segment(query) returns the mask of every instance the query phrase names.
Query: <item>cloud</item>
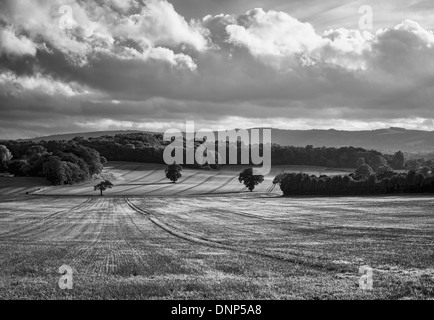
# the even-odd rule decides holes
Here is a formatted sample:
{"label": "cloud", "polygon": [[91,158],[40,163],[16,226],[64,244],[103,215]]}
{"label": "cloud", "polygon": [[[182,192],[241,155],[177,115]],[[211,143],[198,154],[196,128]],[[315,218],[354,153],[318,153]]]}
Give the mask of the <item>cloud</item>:
{"label": "cloud", "polygon": [[35,56],[37,48],[35,44],[31,40],[24,36],[17,36],[15,31],[11,28],[7,28],[0,31],[0,54],[3,53],[8,55],[17,56],[21,56],[26,55]]}
{"label": "cloud", "polygon": [[412,34],[416,36],[420,39],[421,42],[429,47],[431,47],[434,43],[434,34],[431,30],[427,30],[422,27],[421,25],[414,21],[408,20],[406,20],[401,23],[396,26],[395,26],[394,30],[400,31],[404,31]]}
{"label": "cloud", "polygon": [[[418,125],[428,127],[434,116],[432,105],[434,98],[434,37],[432,31],[411,20],[370,32],[339,27],[319,32],[309,23],[277,10],[254,9],[242,14],[227,14],[207,15],[201,20],[187,20],[174,10],[173,5],[165,0],[133,1],[121,2],[113,0],[91,2],[69,1],[16,0],[0,2],[1,38],[11,39],[16,45],[2,45],[0,57],[0,116],[1,138],[7,128],[18,133],[27,132],[55,133],[62,125],[70,131],[86,129],[121,126],[150,128],[151,124],[161,128],[190,119],[212,127],[256,126],[267,123],[282,127],[306,128],[310,126],[350,128],[370,128],[374,126],[401,125],[412,128]],[[61,28],[59,6],[68,2],[73,9],[72,29]]]}
{"label": "cloud", "polygon": [[114,29],[115,34],[133,39],[140,42],[143,46],[162,46],[175,47],[183,44],[188,45],[201,52],[207,48],[206,30],[202,28],[198,23],[192,22],[190,24],[174,10],[173,5],[166,1],[156,0],[145,0],[145,4],[140,13],[123,18]]}
{"label": "cloud", "polygon": [[225,47],[222,41],[237,47],[244,47],[261,62],[283,72],[286,72],[299,66],[308,66],[326,64],[354,70],[366,68],[364,56],[366,50],[370,50],[374,36],[368,32],[361,32],[357,30],[349,30],[342,28],[327,31],[321,35],[316,32],[311,24],[300,21],[283,12],[271,11],[266,12],[261,9],[254,9],[242,15],[236,16],[224,15],[210,16],[204,17],[204,23],[212,32],[212,39],[218,43],[220,47]]}
{"label": "cloud", "polygon": [[18,76],[10,72],[7,72],[0,74],[0,84],[1,94],[7,96],[11,95],[14,96],[18,96],[22,93],[27,92],[36,92],[51,96],[58,96],[69,97],[89,93],[86,89],[82,88],[78,83],[73,82],[67,83],[60,81],[58,81],[49,76],[45,76],[39,73],[32,76]]}
{"label": "cloud", "polygon": [[[206,33],[205,29],[194,22],[188,23],[174,11],[173,6],[165,0],[145,0],[142,8],[136,13],[130,14],[124,13],[138,4],[133,1],[126,2],[112,1],[99,6],[97,2],[80,1],[67,4],[71,9],[71,16],[60,10],[66,3],[61,0],[55,0],[51,2],[39,0],[32,1],[26,0],[6,0],[1,6],[2,11],[0,17],[9,27],[18,26],[35,41],[39,41],[41,50],[57,50],[63,53],[70,62],[82,67],[102,55],[117,55],[122,59],[159,59],[174,66],[186,67],[194,70],[194,62],[179,46],[185,45],[200,51],[207,50],[207,40],[202,33]],[[21,37],[20,42],[28,47],[31,41]],[[121,9],[121,14],[111,7]],[[35,46],[31,53],[35,54]]]}
{"label": "cloud", "polygon": [[304,65],[326,64],[333,65],[353,70],[367,68],[364,59],[364,54],[371,49],[375,37],[370,33],[357,30],[348,30],[343,28],[328,30],[322,35],[317,34],[312,25],[298,20],[283,12],[270,11],[266,12],[260,8],[248,12],[236,18],[236,24],[229,24],[225,27],[229,37],[227,41],[233,44],[246,47],[255,57],[279,70],[285,71],[298,63]]}
{"label": "cloud", "polygon": [[227,41],[232,44],[245,46],[254,55],[269,63],[275,64],[275,60],[280,60],[297,55],[302,55],[307,52],[312,52],[322,45],[323,39],[317,35],[312,26],[308,23],[303,23],[285,13],[273,11],[265,12],[261,9],[254,9],[241,16],[237,17],[237,24],[230,24],[225,27],[229,37]]}

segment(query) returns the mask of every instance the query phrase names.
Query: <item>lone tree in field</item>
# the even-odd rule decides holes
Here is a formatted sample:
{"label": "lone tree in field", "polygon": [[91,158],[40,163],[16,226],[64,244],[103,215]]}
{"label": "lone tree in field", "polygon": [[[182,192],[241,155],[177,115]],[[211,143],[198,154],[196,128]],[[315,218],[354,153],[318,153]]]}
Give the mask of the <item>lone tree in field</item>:
{"label": "lone tree in field", "polygon": [[165,171],[166,177],[168,179],[174,183],[175,183],[182,177],[181,170],[182,172],[182,167],[175,162],[171,165],[168,165],[168,166]]}
{"label": "lone tree in field", "polygon": [[93,187],[95,191],[99,190],[100,191],[100,195],[103,196],[103,191],[107,191],[105,190],[110,189],[114,186],[110,181],[106,180]]}
{"label": "lone tree in field", "polygon": [[250,191],[251,193],[255,188],[255,187],[264,181],[264,176],[262,175],[253,175],[253,169],[251,168],[247,168],[241,172],[238,179],[240,183],[244,183],[244,184]]}

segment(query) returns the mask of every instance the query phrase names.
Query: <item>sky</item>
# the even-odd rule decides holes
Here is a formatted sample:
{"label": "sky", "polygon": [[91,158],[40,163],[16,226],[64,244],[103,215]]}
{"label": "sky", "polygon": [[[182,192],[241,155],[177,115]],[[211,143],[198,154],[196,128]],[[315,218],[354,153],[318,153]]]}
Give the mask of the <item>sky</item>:
{"label": "sky", "polygon": [[132,130],[163,131],[170,128],[183,128],[186,121],[195,121],[196,129],[224,129],[262,127],[303,130],[310,129],[369,130],[393,126],[411,129],[434,130],[434,2],[430,0],[339,1],[329,0],[100,0],[93,1],[71,0],[1,0],[0,5],[0,139],[26,138],[53,134],[110,130]]}

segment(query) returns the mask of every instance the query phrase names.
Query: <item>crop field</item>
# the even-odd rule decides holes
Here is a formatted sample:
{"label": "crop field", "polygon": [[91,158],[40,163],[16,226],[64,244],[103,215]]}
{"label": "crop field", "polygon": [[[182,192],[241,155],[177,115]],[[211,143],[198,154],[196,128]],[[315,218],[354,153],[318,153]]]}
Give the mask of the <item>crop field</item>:
{"label": "crop field", "polygon": [[[238,166],[220,171],[184,170],[179,184],[167,184],[162,166],[111,162],[103,174],[112,179],[115,186],[101,197],[93,189],[94,183],[51,188],[42,180],[0,177],[0,299],[41,299],[425,299],[434,298],[434,196],[352,197],[308,197],[282,198],[277,186],[273,189],[272,178],[281,171],[335,174],[343,173],[322,168],[302,167],[276,167],[254,193],[247,192],[237,180]],[[73,289],[60,290],[58,268],[68,264],[73,270]],[[359,269],[362,265],[373,268],[373,290],[364,290],[359,287]]]}
{"label": "crop field", "polygon": [[[238,175],[243,166],[225,166],[223,170],[217,171],[197,170],[184,168],[182,172],[182,177],[177,185],[172,183],[165,177],[165,166],[161,165],[113,162],[105,168],[104,175],[115,183],[115,188],[106,192],[107,196],[125,196],[129,197],[138,196],[184,196],[214,194],[212,195],[237,193],[245,191],[244,185],[240,184],[238,180]],[[258,193],[270,193],[281,194],[279,188],[273,188],[272,182],[274,178],[278,173],[283,171],[290,172],[307,172],[315,175],[326,173],[329,175],[346,173],[345,170],[321,168],[322,167],[278,166],[273,168],[268,176],[266,176],[265,181],[254,190]],[[72,186],[54,187],[46,187],[34,193],[40,195],[61,196],[94,196],[96,193],[92,190],[95,183],[91,182]]]}

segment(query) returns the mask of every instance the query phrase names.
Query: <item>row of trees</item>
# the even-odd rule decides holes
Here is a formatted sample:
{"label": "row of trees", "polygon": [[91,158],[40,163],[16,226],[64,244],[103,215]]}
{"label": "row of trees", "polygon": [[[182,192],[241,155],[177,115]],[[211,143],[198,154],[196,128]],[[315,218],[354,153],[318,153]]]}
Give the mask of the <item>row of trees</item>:
{"label": "row of trees", "polygon": [[[434,167],[424,167],[417,170],[411,170],[407,172],[399,172],[393,171],[386,160],[381,156],[377,155],[370,160],[372,167],[365,162],[364,158],[359,158],[357,162],[359,166],[354,173],[343,176],[329,176],[323,175],[318,177],[314,175],[310,175],[303,173],[281,173],[276,176],[273,182],[274,185],[279,185],[284,195],[351,195],[374,194],[419,193],[434,193]],[[243,183],[251,192],[258,185],[264,181],[263,175],[253,175],[253,168],[247,168],[240,173],[239,178],[240,183]]]}
{"label": "row of trees", "polygon": [[[340,168],[358,168],[357,162],[359,158],[364,158],[366,163],[372,166],[371,161],[377,156],[383,157],[389,166],[396,170],[404,169],[405,160],[403,152],[398,152],[393,155],[384,155],[377,151],[371,150],[366,150],[362,148],[346,147],[337,148],[331,147],[313,147],[311,144],[305,147],[283,146],[272,144],[271,149],[272,164],[277,165],[305,165],[320,166]],[[120,134],[113,136],[106,136],[95,138],[87,138],[77,137],[72,140],[78,144],[96,150],[109,161],[123,161],[132,162],[155,163],[164,164],[163,156],[164,148],[171,142],[163,141],[162,134],[144,133],[132,133],[130,134]],[[230,150],[235,151],[240,165],[241,154],[245,151],[252,147],[241,143],[226,143],[227,153],[226,163],[228,163]],[[20,143],[20,146],[14,146],[10,149],[15,158],[19,158],[16,153],[20,154],[22,151],[27,149],[24,143]],[[50,151],[50,145],[57,143],[52,141],[44,142],[39,143]],[[195,149],[202,143],[195,141]],[[261,144],[259,147],[261,155],[263,146]],[[185,153],[186,142],[184,138],[184,151]],[[213,166],[213,169],[218,169],[218,166]],[[27,142],[29,145],[33,142]]]}
{"label": "row of trees", "polygon": [[54,185],[71,184],[82,182],[87,180],[101,172],[106,161],[97,151],[80,145],[73,141],[67,142],[59,142],[54,141],[44,144],[39,144],[24,142],[9,142],[7,146],[0,146],[1,166],[14,176],[29,177],[44,177]]}
{"label": "row of trees", "polygon": [[379,174],[362,175],[354,174],[343,176],[312,176],[302,173],[284,173],[279,175],[274,182],[279,185],[282,191],[285,196],[296,195],[354,195],[377,194],[417,193],[434,193],[434,176],[431,171],[426,174],[412,170],[406,173],[398,173],[390,171]]}
{"label": "row of trees", "polygon": [[109,161],[122,161],[131,162],[154,163],[163,164],[164,143],[162,140],[162,135],[158,134],[135,133],[133,134],[121,134],[113,136],[105,136],[97,138],[75,138],[74,141],[82,145],[96,150]]}
{"label": "row of trees", "polygon": [[333,147],[318,147],[316,148],[311,145],[304,147],[300,147],[273,145],[272,150],[272,163],[276,165],[302,165],[321,166],[337,168],[357,168],[357,162],[361,157],[368,163],[372,161],[376,156],[383,156],[390,165],[391,166],[398,170],[403,168],[404,162],[397,159],[403,154],[401,153],[393,155],[384,156],[378,151],[371,150],[369,151],[362,148],[348,147],[335,148]]}

